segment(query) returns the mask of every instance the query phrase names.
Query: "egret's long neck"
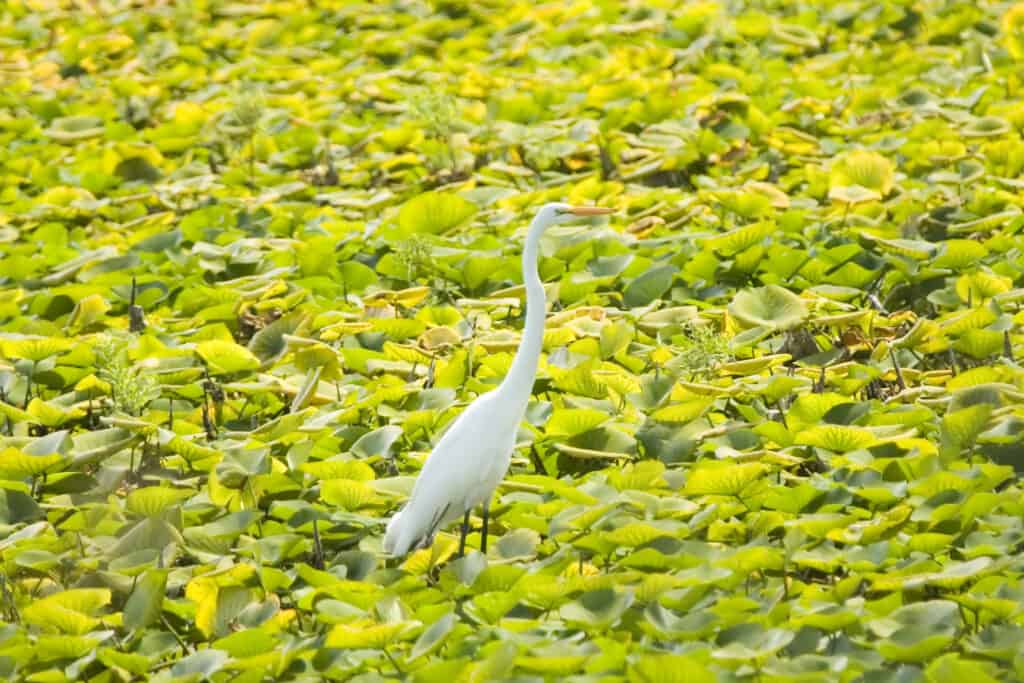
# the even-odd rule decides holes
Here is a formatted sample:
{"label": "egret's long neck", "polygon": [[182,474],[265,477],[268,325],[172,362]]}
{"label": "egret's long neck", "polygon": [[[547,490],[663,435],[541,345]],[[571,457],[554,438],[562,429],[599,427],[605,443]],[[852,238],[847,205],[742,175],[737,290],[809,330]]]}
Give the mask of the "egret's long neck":
{"label": "egret's long neck", "polygon": [[538,274],[537,263],[540,237],[548,225],[548,221],[539,216],[530,224],[522,255],[522,270],[526,293],[526,320],[519,348],[508,373],[498,390],[503,392],[513,404],[521,404],[524,409],[531,395],[541,351],[545,324],[545,293]]}

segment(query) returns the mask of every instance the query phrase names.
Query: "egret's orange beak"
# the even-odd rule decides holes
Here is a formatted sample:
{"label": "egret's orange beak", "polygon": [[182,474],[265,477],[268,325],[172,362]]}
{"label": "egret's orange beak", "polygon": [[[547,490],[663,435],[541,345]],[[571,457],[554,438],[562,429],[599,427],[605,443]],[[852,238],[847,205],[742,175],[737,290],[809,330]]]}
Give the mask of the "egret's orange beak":
{"label": "egret's orange beak", "polygon": [[568,212],[578,216],[592,216],[609,214],[614,212],[614,209],[605,207],[597,207],[581,206],[579,207],[571,207],[567,210]]}

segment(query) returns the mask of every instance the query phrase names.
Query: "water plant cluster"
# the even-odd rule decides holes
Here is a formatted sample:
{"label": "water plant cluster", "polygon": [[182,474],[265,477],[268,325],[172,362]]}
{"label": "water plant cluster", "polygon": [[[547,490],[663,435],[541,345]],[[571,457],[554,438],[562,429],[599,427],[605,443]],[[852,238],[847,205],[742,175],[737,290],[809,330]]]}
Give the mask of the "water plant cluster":
{"label": "water plant cluster", "polygon": [[[1024,180],[1024,5],[983,0],[733,0],[541,3],[481,1],[163,2],[10,0],[0,8],[0,676],[23,681],[629,681],[980,682],[1024,679],[1024,402]],[[455,557],[457,527],[404,559],[382,553],[383,524],[403,502],[432,444],[470,399],[494,387],[508,369],[524,320],[518,244],[532,211],[547,200],[616,207],[616,215],[549,231],[539,265],[551,304],[540,369],[511,470],[493,499],[488,552]]]}

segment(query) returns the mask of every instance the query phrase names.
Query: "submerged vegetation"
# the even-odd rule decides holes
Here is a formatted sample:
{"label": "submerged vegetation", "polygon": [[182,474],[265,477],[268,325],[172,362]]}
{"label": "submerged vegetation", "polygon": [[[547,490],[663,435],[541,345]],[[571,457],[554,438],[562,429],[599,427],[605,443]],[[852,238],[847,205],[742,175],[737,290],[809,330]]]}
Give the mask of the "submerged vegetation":
{"label": "submerged vegetation", "polygon": [[[531,681],[995,681],[1024,679],[1024,333],[1024,106],[1024,5],[1006,2],[761,0],[621,3],[412,2],[163,2],[9,0],[0,11],[0,675],[24,681]],[[471,398],[494,387],[508,368],[523,323],[518,244],[531,209],[548,200],[617,207],[612,219],[552,229],[541,245],[540,271],[552,302],[540,370],[509,476],[494,497],[489,551],[455,559],[456,537],[442,532],[432,547],[395,560],[381,553],[382,525],[405,498],[431,444]]]}

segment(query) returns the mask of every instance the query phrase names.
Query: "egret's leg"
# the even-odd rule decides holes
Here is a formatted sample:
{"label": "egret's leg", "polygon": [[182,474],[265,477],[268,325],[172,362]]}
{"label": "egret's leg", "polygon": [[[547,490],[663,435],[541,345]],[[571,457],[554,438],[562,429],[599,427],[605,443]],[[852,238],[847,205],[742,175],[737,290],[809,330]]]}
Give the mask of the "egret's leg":
{"label": "egret's leg", "polygon": [[458,557],[463,557],[464,555],[466,539],[469,532],[470,522],[469,524],[470,516],[470,511],[467,509],[461,527],[461,533],[458,553]]}
{"label": "egret's leg", "polygon": [[481,545],[480,549],[483,554],[486,554],[487,550],[488,520],[489,522],[489,507],[490,501],[486,500],[483,505],[482,519],[481,536]]}

